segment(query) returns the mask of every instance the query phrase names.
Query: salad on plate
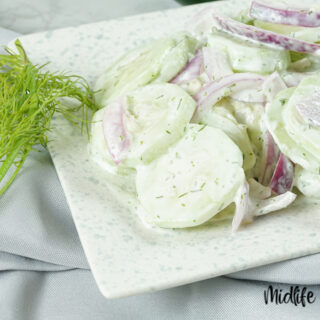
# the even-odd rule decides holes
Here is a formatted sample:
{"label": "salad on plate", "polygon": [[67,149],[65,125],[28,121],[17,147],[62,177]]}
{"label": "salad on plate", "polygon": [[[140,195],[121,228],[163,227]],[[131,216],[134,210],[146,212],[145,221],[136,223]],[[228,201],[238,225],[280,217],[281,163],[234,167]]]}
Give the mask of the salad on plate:
{"label": "salad on plate", "polygon": [[95,113],[92,123],[89,150],[91,157],[107,170],[118,176],[134,178],[137,197],[150,222],[162,228],[182,228],[193,227],[226,216],[232,218],[232,232],[236,231],[243,224],[252,222],[255,217],[277,211],[290,205],[299,196],[320,198],[320,8],[295,8],[282,4],[271,5],[253,1],[250,8],[233,17],[224,16],[209,6],[197,14],[187,25],[186,30],[160,39],[156,39],[127,53],[111,65],[97,80],[95,86],[95,99],[102,108]]}

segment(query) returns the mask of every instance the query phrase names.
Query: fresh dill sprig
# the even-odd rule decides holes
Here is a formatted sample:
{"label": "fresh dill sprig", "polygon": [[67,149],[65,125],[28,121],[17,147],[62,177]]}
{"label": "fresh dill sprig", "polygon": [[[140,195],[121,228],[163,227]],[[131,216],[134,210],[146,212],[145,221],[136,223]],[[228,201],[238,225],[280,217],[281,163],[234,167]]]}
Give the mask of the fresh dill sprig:
{"label": "fresh dill sprig", "polygon": [[[88,131],[90,109],[94,111],[98,108],[94,103],[93,94],[86,80],[80,76],[58,73],[44,72],[42,66],[33,65],[28,58],[19,40],[16,40],[15,45],[17,49],[17,53],[6,47],[7,54],[0,55],[0,186],[0,196],[8,189],[18,173],[31,150],[39,144],[45,147],[48,141],[47,134],[51,127],[51,119],[55,113],[60,113],[71,122],[80,126]],[[8,178],[7,174],[12,165],[16,168]],[[67,103],[64,98],[67,98],[74,103]],[[76,115],[80,112],[81,116]]]}

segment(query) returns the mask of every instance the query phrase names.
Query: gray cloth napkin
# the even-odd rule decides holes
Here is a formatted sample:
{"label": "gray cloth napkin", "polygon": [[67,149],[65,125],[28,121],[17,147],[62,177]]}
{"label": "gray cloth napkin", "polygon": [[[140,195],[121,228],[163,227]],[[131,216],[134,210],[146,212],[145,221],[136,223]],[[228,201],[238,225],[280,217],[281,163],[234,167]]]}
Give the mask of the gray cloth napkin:
{"label": "gray cloth napkin", "polygon": [[[0,320],[57,320],[147,319],[269,319],[275,315],[280,319],[318,319],[320,308],[320,264],[320,254],[278,263],[188,285],[159,292],[115,300],[107,300],[100,293],[90,271],[83,251],[63,192],[48,152],[42,148],[41,152],[35,152],[30,155],[18,177],[4,196],[0,198]],[[277,305],[273,304],[264,305],[264,293],[272,281],[275,288],[287,291],[290,284],[308,285],[308,289],[313,291],[319,301],[304,307],[296,307],[292,304]],[[4,44],[18,35],[0,28],[0,43]]]}

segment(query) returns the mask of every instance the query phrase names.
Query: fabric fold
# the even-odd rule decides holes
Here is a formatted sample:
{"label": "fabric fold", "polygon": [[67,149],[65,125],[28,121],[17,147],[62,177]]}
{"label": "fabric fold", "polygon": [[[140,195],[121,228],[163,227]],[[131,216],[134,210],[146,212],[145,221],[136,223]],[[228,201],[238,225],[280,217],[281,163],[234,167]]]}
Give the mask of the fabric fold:
{"label": "fabric fold", "polygon": [[74,269],[74,268],[66,266],[49,263],[43,261],[32,259],[22,256],[20,256],[4,252],[0,252],[0,271],[36,271],[43,272],[48,271],[52,272],[57,271],[61,271]]}
{"label": "fabric fold", "polygon": [[[25,272],[21,271],[0,273],[0,301],[1,319],[8,320],[14,319],[33,320],[86,320],[90,319],[99,320],[113,319],[130,320],[134,319],[145,320],[179,320],[246,319],[250,320],[261,319],[319,319],[320,304],[317,300],[320,296],[319,286],[310,286],[306,289],[311,292],[317,297],[315,303],[307,304],[305,308],[289,303],[280,305],[270,301],[266,305],[263,293],[268,290],[269,284],[256,281],[244,281],[220,277],[158,292],[125,298],[108,300],[101,295],[90,272],[86,270],[74,270],[59,272]],[[273,289],[277,289],[285,293],[290,291],[290,285],[273,285]]]}
{"label": "fabric fold", "polygon": [[32,152],[29,156],[23,168],[14,182],[4,195],[0,199],[0,251],[40,261],[73,268],[82,268],[89,269],[88,264],[82,248],[63,192],[48,152],[42,148],[37,152]]}

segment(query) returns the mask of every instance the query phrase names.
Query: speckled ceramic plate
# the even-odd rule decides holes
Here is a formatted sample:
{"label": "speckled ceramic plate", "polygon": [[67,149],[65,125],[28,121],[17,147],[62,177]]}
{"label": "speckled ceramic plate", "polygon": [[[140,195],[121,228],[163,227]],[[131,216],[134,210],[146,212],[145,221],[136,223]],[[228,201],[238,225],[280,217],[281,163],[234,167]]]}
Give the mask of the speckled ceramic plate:
{"label": "speckled ceramic plate", "polygon": [[[310,254],[320,252],[320,208],[318,204],[310,202],[307,206],[298,200],[294,206],[279,213],[259,218],[255,222],[235,234],[231,234],[231,227],[228,221],[186,230],[161,230],[147,227],[138,216],[139,206],[131,196],[123,191],[123,182],[113,178],[91,161],[87,152],[87,138],[61,119],[56,119],[49,148],[72,213],[80,238],[96,281],[102,293],[109,298],[119,297],[168,288],[274,262]],[[183,28],[186,21],[206,4],[162,12],[157,12],[149,14],[42,33],[21,37],[22,42],[32,60],[36,63],[52,62],[49,68],[53,70],[67,70],[84,76],[92,82],[115,58],[129,49],[151,38],[156,38]],[[246,6],[243,0],[212,3],[220,10],[227,14]]]}

